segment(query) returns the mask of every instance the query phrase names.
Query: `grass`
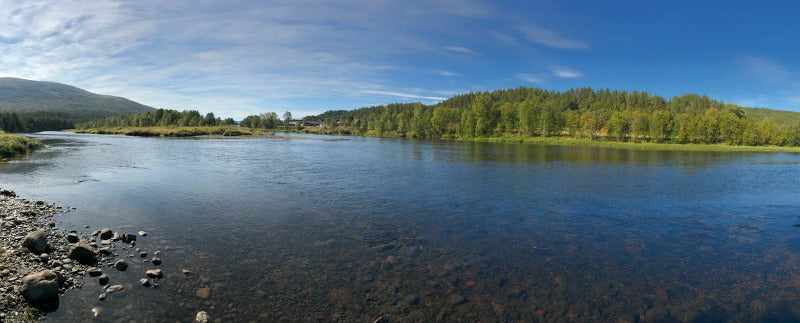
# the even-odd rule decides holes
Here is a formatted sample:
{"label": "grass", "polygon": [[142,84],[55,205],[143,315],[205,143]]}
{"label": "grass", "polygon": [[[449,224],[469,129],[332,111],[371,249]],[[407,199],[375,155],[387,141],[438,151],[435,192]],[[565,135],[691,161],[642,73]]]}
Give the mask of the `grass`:
{"label": "grass", "polygon": [[44,146],[37,141],[20,135],[0,133],[0,159],[5,160],[22,157],[35,150]]}
{"label": "grass", "polygon": [[68,130],[77,133],[100,134],[113,134],[133,136],[152,137],[188,137],[209,135],[226,136],[235,136],[252,135],[256,134],[252,130],[245,128],[222,126],[201,126],[199,127],[132,127],[100,128],[76,129]]}

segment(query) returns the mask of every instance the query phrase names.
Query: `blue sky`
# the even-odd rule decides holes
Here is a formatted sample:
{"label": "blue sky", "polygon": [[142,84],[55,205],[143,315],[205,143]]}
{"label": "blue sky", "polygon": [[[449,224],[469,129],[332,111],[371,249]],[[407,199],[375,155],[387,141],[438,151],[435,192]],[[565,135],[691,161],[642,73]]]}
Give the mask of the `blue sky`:
{"label": "blue sky", "polygon": [[582,1],[369,0],[311,1],[14,1],[0,0],[0,75],[66,83],[98,93],[122,96],[155,107],[198,110],[236,118],[269,111],[290,111],[296,116],[396,102],[432,103],[459,93],[526,86],[557,90],[581,87],[642,90],[668,97],[685,93],[706,94],[713,98],[746,106],[800,111],[800,19],[796,19],[800,4],[792,1]]}

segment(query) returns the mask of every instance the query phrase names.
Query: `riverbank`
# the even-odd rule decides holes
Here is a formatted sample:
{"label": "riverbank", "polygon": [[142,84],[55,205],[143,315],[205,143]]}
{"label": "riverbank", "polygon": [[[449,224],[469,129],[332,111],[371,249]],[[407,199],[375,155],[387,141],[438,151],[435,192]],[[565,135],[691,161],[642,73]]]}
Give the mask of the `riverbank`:
{"label": "riverbank", "polygon": [[37,141],[20,135],[4,133],[0,133],[0,159],[7,160],[22,157],[44,146]]}
{"label": "riverbank", "polygon": [[246,136],[259,134],[248,128],[221,126],[205,127],[127,127],[105,128],[70,129],[69,132],[92,134],[109,134],[148,137],[184,137],[207,136],[213,135],[216,136]]}
{"label": "riverbank", "polygon": [[[0,321],[15,322],[38,320],[44,313],[57,307],[59,302],[46,302],[33,307],[22,294],[22,281],[28,275],[46,270],[58,270],[61,279],[53,286],[59,294],[79,281],[84,271],[63,262],[62,256],[66,257],[69,246],[64,234],[55,228],[55,223],[52,219],[53,215],[63,212],[60,207],[40,201],[17,199],[14,191],[4,190],[0,192],[0,252],[0,290],[4,294],[0,301]],[[45,241],[44,252],[36,254],[24,247],[26,236],[35,232],[43,232]]]}

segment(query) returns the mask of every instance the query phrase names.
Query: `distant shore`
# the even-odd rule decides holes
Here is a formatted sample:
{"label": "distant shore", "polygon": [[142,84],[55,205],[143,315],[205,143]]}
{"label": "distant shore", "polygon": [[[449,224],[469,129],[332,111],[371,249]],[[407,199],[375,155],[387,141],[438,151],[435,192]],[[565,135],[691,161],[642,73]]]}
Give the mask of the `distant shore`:
{"label": "distant shore", "polygon": [[125,127],[103,128],[71,129],[66,131],[78,133],[97,134],[110,134],[147,137],[190,137],[216,135],[228,137],[237,136],[247,136],[257,134],[257,132],[247,128],[222,126],[201,126],[197,127]]}

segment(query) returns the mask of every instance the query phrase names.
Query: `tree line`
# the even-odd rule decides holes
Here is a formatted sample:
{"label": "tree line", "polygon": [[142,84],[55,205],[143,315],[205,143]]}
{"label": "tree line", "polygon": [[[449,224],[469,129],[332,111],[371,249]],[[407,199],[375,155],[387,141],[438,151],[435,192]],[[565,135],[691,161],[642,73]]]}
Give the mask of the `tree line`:
{"label": "tree line", "polygon": [[0,127],[3,131],[11,133],[28,132],[35,132],[47,130],[60,130],[74,128],[74,119],[60,114],[38,112],[36,113],[25,113],[21,114],[13,113],[0,113]]}
{"label": "tree line", "polygon": [[235,121],[231,118],[222,119],[214,115],[214,113],[208,113],[203,116],[197,110],[188,110],[180,111],[168,109],[157,109],[155,110],[141,113],[115,116],[87,121],[77,124],[77,128],[85,129],[90,128],[134,127],[165,127],[188,126],[192,127],[205,126],[234,125]]}
{"label": "tree line", "polygon": [[755,109],[744,108],[695,94],[677,96],[667,100],[660,96],[638,91],[593,90],[589,88],[574,89],[563,92],[521,87],[513,89],[459,95],[434,105],[424,105],[420,103],[392,104],[348,111],[342,110],[328,111],[316,117],[330,125],[337,119],[342,126],[360,134],[371,133],[382,136],[408,136],[424,138],[465,138],[511,136],[572,137],[617,141],[693,143],[743,145],[800,146],[800,122],[772,119],[760,116]]}

